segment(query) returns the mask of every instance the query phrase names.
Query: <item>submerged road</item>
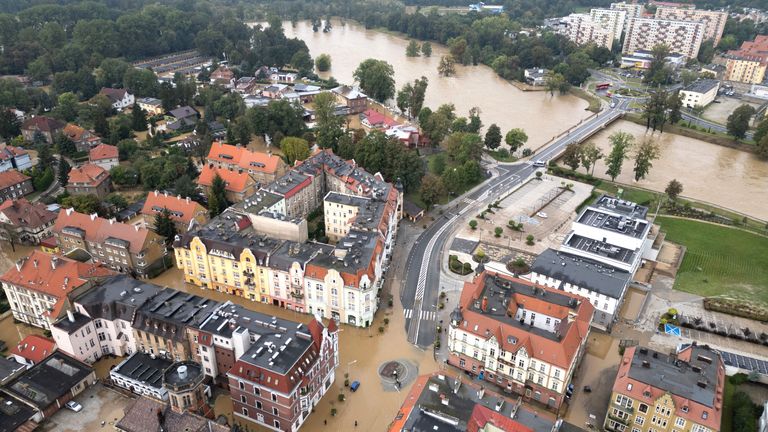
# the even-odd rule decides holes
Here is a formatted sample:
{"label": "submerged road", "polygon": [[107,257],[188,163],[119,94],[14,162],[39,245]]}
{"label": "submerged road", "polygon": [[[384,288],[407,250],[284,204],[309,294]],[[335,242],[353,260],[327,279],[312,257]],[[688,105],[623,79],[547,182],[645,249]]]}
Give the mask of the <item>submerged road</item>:
{"label": "submerged road", "polygon": [[[498,174],[485,181],[480,187],[456,199],[444,207],[444,214],[438,218],[423,232],[412,246],[406,264],[406,273],[400,293],[405,315],[405,326],[409,342],[424,348],[429,347],[436,339],[437,307],[440,290],[441,261],[446,244],[453,234],[462,218],[468,212],[478,212],[505,192],[524,182],[536,172],[534,162],[512,164],[500,164],[494,167]],[[540,161],[547,163],[560,155],[568,144],[582,142],[622,116],[629,104],[629,100],[619,100],[616,105],[583,122],[539,151],[532,157],[532,161]]]}

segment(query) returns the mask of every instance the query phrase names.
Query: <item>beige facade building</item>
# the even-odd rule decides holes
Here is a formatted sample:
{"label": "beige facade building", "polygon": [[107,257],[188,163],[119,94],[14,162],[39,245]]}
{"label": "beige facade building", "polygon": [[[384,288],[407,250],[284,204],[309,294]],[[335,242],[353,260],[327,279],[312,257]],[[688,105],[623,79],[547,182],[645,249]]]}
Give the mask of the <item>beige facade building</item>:
{"label": "beige facade building", "polygon": [[762,83],[765,77],[766,68],[766,64],[759,58],[745,56],[729,55],[726,58],[726,69],[724,79],[728,81],[733,81],[751,84],[758,84]]}
{"label": "beige facade building", "polygon": [[619,40],[623,32],[627,17],[627,11],[620,9],[605,9],[599,8],[597,9],[591,9],[590,14],[591,19],[596,25],[612,33],[615,40]]}
{"label": "beige facade building", "polygon": [[688,108],[705,107],[714,101],[717,95],[719,88],[719,81],[712,79],[703,79],[692,83],[680,91],[680,96],[683,106]]}
{"label": "beige facade building", "polygon": [[611,49],[615,38],[611,30],[605,27],[599,23],[594,21],[589,14],[572,14],[562,19],[566,26],[564,31],[568,39],[579,45],[590,43],[594,43],[599,46]]}
{"label": "beige facade building", "polygon": [[726,11],[714,11],[662,6],[658,6],[655,15],[656,19],[675,21],[684,21],[688,22],[699,23],[703,25],[703,40],[707,40],[712,39],[716,47],[722,37],[728,14]]}
{"label": "beige facade building", "polygon": [[626,13],[626,19],[628,20],[632,18],[638,18],[642,16],[644,9],[644,5],[640,3],[632,3],[621,2],[617,3],[612,3],[610,6],[611,9],[620,10],[624,10]]}
{"label": "beige facade building", "polygon": [[651,51],[657,45],[667,45],[670,53],[679,54],[688,58],[695,58],[698,54],[703,37],[703,24],[694,22],[675,21],[647,18],[633,18],[628,21],[623,49],[624,54],[645,50]]}

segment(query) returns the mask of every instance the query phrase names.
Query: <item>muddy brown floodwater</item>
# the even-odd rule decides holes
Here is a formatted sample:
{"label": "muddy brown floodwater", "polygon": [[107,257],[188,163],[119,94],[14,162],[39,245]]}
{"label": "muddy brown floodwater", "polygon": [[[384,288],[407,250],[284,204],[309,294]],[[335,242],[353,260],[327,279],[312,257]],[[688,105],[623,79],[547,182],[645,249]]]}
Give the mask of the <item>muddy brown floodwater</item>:
{"label": "muddy brown floodwater", "polygon": [[588,104],[583,100],[571,95],[551,97],[547,92],[523,92],[499,77],[487,66],[457,66],[455,77],[440,77],[436,70],[441,57],[448,52],[446,47],[433,44],[432,57],[406,57],[405,52],[408,40],[402,37],[374,30],[368,30],[356,23],[347,21],[345,25],[334,19],[332,32],[313,32],[311,23],[304,21],[298,22],[294,28],[289,21],[282,25],[287,36],[302,39],[308,46],[313,57],[326,53],[332,57],[332,69],[320,75],[325,77],[332,76],[342,83],[350,84],[354,82],[353,74],[358,65],[367,58],[384,59],[394,67],[396,88],[423,76],[428,77],[429,83],[426,95],[425,105],[435,110],[440,104],[453,103],[459,116],[466,116],[471,107],[480,107],[481,118],[485,126],[495,123],[501,128],[503,133],[512,128],[523,128],[529,136],[529,146],[537,147],[592,113],[584,110]]}
{"label": "muddy brown floodwater", "polygon": [[[768,221],[768,162],[759,160],[755,155],[741,151],[678,135],[664,133],[660,137],[658,133],[652,136],[660,144],[660,158],[655,161],[647,178],[636,183],[634,182],[632,157],[624,163],[618,182],[632,184],[662,192],[670,180],[676,179],[682,183],[684,188],[682,195],[737,211]],[[616,131],[623,131],[633,134],[638,142],[645,136],[645,127],[628,121],[618,121],[594,137],[593,141],[607,154],[610,148],[609,136]],[[605,160],[600,160],[594,171],[595,176],[606,178]]]}

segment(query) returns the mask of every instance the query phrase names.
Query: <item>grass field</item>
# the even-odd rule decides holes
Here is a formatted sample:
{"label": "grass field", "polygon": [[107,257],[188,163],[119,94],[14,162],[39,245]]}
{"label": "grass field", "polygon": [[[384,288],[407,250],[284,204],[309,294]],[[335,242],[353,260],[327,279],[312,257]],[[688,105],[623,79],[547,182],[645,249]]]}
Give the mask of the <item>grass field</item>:
{"label": "grass field", "polygon": [[724,295],[768,304],[768,242],[768,238],[737,229],[695,221],[670,218],[661,216],[656,219],[666,233],[668,240],[686,246],[687,251],[676,279],[675,288],[684,291],[704,296],[713,296]]}

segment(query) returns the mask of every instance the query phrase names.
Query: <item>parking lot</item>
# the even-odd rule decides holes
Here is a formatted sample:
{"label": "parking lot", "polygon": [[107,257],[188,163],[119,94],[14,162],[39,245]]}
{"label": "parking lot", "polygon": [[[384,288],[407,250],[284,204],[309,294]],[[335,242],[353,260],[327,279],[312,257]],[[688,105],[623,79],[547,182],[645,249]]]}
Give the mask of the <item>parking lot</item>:
{"label": "parking lot", "polygon": [[130,405],[133,400],[107,388],[99,383],[88,388],[74,399],[83,406],[83,411],[75,412],[65,408],[57,412],[40,426],[40,431],[73,432],[89,432],[114,430],[114,425],[124,416],[124,409]]}

